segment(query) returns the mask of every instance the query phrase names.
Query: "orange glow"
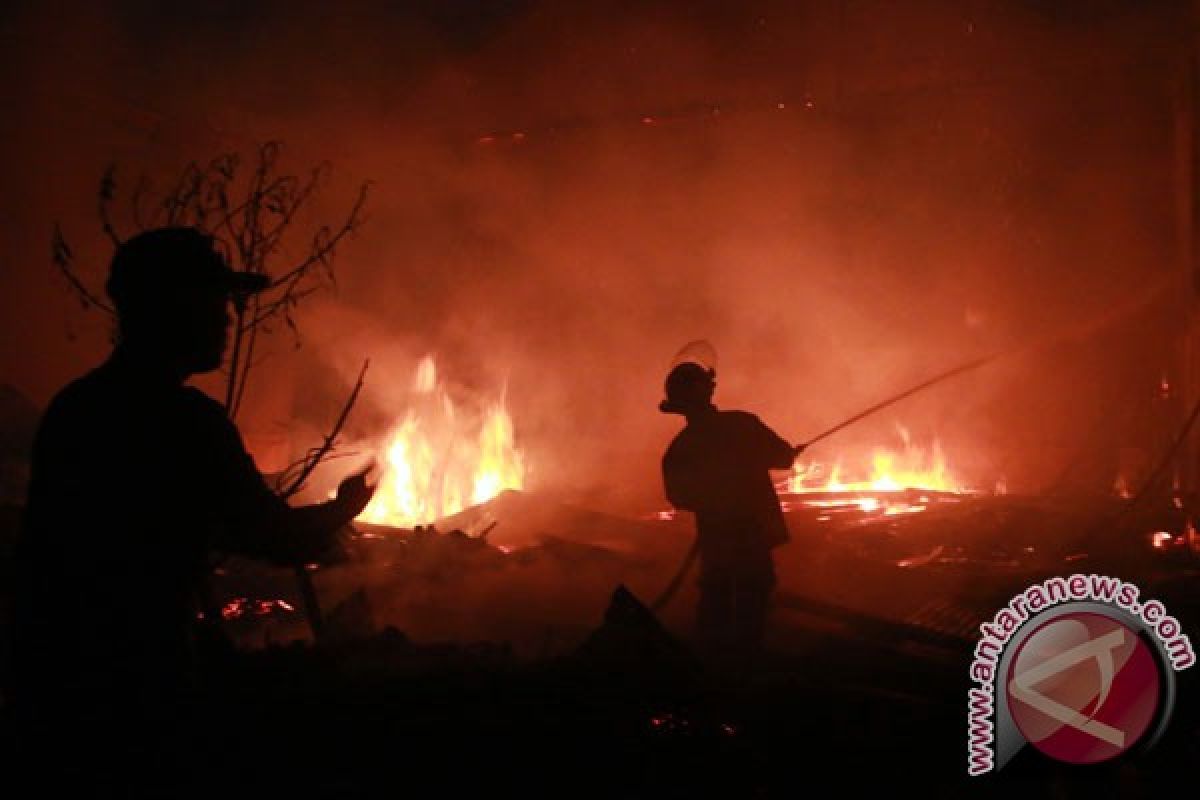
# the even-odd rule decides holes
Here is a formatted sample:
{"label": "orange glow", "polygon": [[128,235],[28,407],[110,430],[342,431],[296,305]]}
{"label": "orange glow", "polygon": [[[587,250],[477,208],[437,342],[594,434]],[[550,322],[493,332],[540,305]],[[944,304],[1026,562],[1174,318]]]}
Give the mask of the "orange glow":
{"label": "orange glow", "polygon": [[502,400],[489,405],[477,419],[457,408],[439,380],[434,359],[427,356],[419,363],[413,381],[414,404],[388,436],[379,456],[383,471],[375,496],[357,519],[372,524],[406,528],[428,524],[462,511],[468,504],[484,503],[506,489],[522,489],[525,481],[525,459],[515,443],[513,424]]}
{"label": "orange glow", "polygon": [[931,497],[923,495],[914,497],[902,490],[927,490],[931,492],[960,494],[974,491],[952,474],[940,443],[936,439],[928,449],[912,444],[907,429],[896,426],[904,444],[902,450],[877,448],[856,464],[840,457],[831,464],[815,460],[796,461],[791,476],[778,487],[782,492],[812,496],[801,501],[804,505],[819,508],[837,508],[855,504],[863,513],[878,513],[886,516],[923,512],[928,506]]}
{"label": "orange glow", "polygon": [[926,489],[934,491],[959,492],[966,490],[966,486],[952,475],[940,443],[935,439],[930,449],[922,448],[912,444],[905,429],[899,428],[906,445],[901,452],[879,447],[873,451],[869,461],[858,468],[847,468],[841,459],[836,460],[831,467],[819,461],[796,461],[786,489],[789,493],[879,491],[907,489]]}
{"label": "orange glow", "polygon": [[1124,473],[1119,473],[1114,481],[1113,488],[1113,493],[1122,499],[1130,500],[1133,496],[1128,480]]}
{"label": "orange glow", "polygon": [[294,607],[283,599],[267,600],[254,600],[244,597],[238,597],[226,603],[221,610],[222,619],[229,620],[239,619],[246,616],[265,616],[278,612],[290,613],[295,611]]}

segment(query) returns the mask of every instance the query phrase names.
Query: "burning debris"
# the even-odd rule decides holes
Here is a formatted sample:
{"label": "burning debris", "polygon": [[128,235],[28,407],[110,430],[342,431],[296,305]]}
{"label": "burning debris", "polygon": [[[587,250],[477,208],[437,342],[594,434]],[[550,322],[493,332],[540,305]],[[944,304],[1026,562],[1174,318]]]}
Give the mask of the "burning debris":
{"label": "burning debris", "polygon": [[776,485],[786,510],[795,505],[827,509],[826,522],[830,515],[851,509],[888,515],[922,512],[935,503],[956,502],[965,497],[979,494],[951,471],[946,455],[936,438],[928,449],[914,445],[907,429],[897,424],[897,430],[903,443],[903,449],[873,448],[869,457],[854,460],[838,457],[831,462],[802,457],[798,458],[791,475]]}
{"label": "burning debris", "polygon": [[837,458],[832,463],[799,457],[786,484],[786,491],[797,494],[813,491],[834,492],[864,490],[882,491],[908,489],[923,489],[947,492],[960,492],[968,490],[962,481],[951,472],[946,455],[939,440],[935,439],[928,449],[914,445],[907,429],[897,424],[897,429],[904,446],[900,451],[882,447],[873,449],[868,462],[847,467],[843,458]]}

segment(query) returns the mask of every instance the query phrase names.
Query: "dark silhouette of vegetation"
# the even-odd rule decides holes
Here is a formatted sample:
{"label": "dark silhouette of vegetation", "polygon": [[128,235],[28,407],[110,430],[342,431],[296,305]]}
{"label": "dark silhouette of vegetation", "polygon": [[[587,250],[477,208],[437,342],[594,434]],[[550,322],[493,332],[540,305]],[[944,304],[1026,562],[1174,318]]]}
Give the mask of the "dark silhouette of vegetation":
{"label": "dark silhouette of vegetation", "polygon": [[[322,162],[303,174],[287,174],[280,170],[281,143],[271,141],[259,147],[246,167],[237,153],[225,153],[206,163],[190,162],[170,183],[165,192],[156,192],[146,175],[139,178],[127,200],[128,231],[118,230],[117,216],[119,203],[116,165],[111,165],[102,176],[98,190],[98,217],[102,231],[115,247],[128,235],[162,226],[190,226],[212,235],[234,269],[269,276],[269,289],[235,304],[235,323],[228,358],[223,401],[230,418],[237,419],[254,368],[260,340],[282,322],[300,342],[294,312],[302,300],[336,283],[335,262],[339,247],[364,225],[369,183],[360,185],[345,215],[338,222],[301,230],[300,213],[318,196],[330,176],[330,165]],[[113,306],[84,282],[75,268],[75,255],[58,225],[53,232],[52,259],[84,306],[114,315]]]}

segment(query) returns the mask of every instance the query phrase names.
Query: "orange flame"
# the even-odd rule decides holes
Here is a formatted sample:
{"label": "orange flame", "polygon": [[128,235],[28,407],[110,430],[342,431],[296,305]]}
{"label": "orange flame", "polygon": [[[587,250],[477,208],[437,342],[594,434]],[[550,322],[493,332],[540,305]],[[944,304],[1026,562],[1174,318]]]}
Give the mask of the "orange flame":
{"label": "orange flame", "polygon": [[933,491],[956,492],[966,491],[967,487],[952,474],[940,442],[935,439],[929,449],[913,445],[906,429],[896,426],[905,445],[901,451],[884,448],[874,448],[868,463],[847,469],[840,458],[830,466],[818,461],[797,461],[788,480],[786,490],[791,493],[828,492],[884,491],[907,489],[925,489]]}
{"label": "orange flame", "polygon": [[376,494],[357,519],[368,523],[405,528],[427,524],[462,511],[467,499],[472,504],[484,503],[506,489],[522,489],[525,477],[524,456],[515,444],[513,424],[502,400],[488,406],[475,423],[456,406],[439,380],[434,359],[428,356],[420,361],[413,380],[414,405],[388,436],[381,457],[383,471]]}

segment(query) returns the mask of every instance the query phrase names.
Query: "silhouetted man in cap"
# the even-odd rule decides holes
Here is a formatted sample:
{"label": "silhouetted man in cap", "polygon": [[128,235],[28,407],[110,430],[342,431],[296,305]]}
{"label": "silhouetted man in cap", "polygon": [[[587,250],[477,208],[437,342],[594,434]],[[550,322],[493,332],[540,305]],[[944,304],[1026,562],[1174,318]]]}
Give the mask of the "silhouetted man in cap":
{"label": "silhouetted man in cap", "polygon": [[294,565],[318,559],[337,544],[339,531],[364,508],[373,491],[361,473],[343,481],[333,501],[292,509],[266,485],[222,406],[184,381],[220,367],[231,321],[230,302],[267,286],[265,275],[233,272],[208,236],[188,227],[145,231],[122,244],[114,255],[106,288],[118,315],[117,343],[106,362],[64,388],[50,403],[36,436],[23,535],[18,551],[14,661],[17,705],[44,749],[61,745],[64,769],[80,756],[72,745],[118,753],[124,736],[136,747],[170,740],[170,725],[195,682],[194,625],[198,614],[197,591],[205,576],[208,556],[213,549]]}
{"label": "silhouetted man in cap", "polygon": [[741,411],[719,411],[713,404],[715,370],[688,361],[673,368],[665,383],[666,399],[659,405],[662,412],[683,414],[688,425],[673,439],[663,458],[662,469],[667,498],[676,508],[695,512],[700,562],[700,598],[697,619],[700,641],[712,654],[739,660],[755,654],[761,645],[775,577],[771,550],[789,539],[779,502],[768,470],[790,468],[801,448],[791,446],[752,414]]}

